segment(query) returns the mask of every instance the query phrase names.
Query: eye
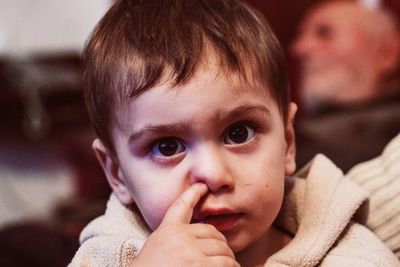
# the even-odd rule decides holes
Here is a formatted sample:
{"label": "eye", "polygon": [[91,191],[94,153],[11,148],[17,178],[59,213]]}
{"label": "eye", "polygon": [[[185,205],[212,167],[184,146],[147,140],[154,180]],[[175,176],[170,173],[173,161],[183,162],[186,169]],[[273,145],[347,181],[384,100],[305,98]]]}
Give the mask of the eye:
{"label": "eye", "polygon": [[328,40],[332,38],[333,30],[331,29],[333,28],[328,25],[327,25],[321,24],[323,25],[318,25],[318,27],[316,29],[316,35],[320,38],[324,40]]}
{"label": "eye", "polygon": [[254,128],[244,123],[240,123],[232,125],[228,128],[224,137],[224,143],[230,145],[241,144],[246,143],[252,139],[254,137],[255,133]]}
{"label": "eye", "polygon": [[183,145],[181,141],[174,137],[167,137],[159,140],[152,146],[151,151],[152,154],[157,157],[171,157],[177,154],[184,152],[186,149],[185,145]]}

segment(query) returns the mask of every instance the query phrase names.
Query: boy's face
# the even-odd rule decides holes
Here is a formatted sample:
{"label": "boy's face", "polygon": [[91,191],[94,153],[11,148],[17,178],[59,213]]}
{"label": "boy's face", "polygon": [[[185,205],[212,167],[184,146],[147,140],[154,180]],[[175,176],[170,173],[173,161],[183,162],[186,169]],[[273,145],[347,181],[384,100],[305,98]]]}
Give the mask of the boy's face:
{"label": "boy's face", "polygon": [[281,206],[284,189],[284,176],[292,173],[295,167],[294,158],[295,153],[292,120],[296,109],[293,103],[290,107],[288,125],[284,125],[276,104],[263,88],[252,88],[233,74],[216,73],[213,69],[202,69],[186,84],[173,88],[167,84],[161,84],[144,93],[116,112],[118,126],[112,130],[118,162],[113,162],[99,142],[94,145],[112,187],[117,196],[125,204],[136,203],[148,225],[154,230],[158,227],[170,205],[189,187],[195,183],[204,183],[210,189],[193,210],[193,222],[205,222],[213,225],[225,235],[231,248],[237,253],[251,243],[266,235]]}

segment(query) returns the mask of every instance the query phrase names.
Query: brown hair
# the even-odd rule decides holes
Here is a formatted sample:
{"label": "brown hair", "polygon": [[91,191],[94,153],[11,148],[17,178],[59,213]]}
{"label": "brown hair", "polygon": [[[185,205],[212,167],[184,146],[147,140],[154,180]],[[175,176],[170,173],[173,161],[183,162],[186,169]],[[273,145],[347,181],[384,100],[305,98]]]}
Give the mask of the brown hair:
{"label": "brown hair", "polygon": [[118,0],[97,25],[84,51],[84,82],[85,98],[91,120],[98,135],[110,152],[114,153],[111,130],[115,123],[114,112],[116,104],[136,96],[154,86],[168,72],[174,85],[182,84],[191,78],[201,57],[207,52],[206,48],[211,47],[220,61],[220,65],[230,71],[239,73],[242,77],[246,77],[245,66],[259,80],[279,106],[282,116],[286,123],[289,98],[289,89],[284,56],[278,41],[261,15],[247,5],[236,0]]}

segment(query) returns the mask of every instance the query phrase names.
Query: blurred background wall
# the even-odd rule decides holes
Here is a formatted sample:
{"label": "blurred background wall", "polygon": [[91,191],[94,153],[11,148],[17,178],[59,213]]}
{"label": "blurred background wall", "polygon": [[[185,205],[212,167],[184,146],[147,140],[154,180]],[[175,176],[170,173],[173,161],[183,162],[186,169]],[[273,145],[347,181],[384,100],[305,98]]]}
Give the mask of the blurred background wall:
{"label": "blurred background wall", "polygon": [[33,1],[25,0],[0,0],[0,54],[5,54],[17,56],[26,56],[35,53],[57,53],[65,51],[80,52],[88,35],[97,21],[107,9],[111,0],[82,1],[76,0],[37,0]]}

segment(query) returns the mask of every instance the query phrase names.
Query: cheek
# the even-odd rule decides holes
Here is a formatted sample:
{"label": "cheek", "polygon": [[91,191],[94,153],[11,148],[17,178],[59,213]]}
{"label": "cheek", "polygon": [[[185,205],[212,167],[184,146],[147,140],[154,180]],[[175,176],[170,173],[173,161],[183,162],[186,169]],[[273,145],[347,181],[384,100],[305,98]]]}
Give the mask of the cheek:
{"label": "cheek", "polygon": [[179,177],[179,175],[172,177],[166,173],[155,171],[153,168],[153,171],[139,172],[132,172],[137,173],[146,174],[131,180],[135,181],[131,185],[131,194],[142,215],[151,229],[154,230],[159,226],[163,219],[166,212],[171,205],[180,195],[183,190],[183,187],[176,177]]}
{"label": "cheek", "polygon": [[246,194],[249,199],[247,200],[258,206],[262,203],[264,209],[258,209],[265,211],[265,209],[276,209],[275,206],[277,205],[279,210],[281,200],[283,195],[284,180],[285,174],[285,155],[283,149],[280,151],[275,151],[274,156],[264,155],[258,155],[258,161],[254,159],[253,163],[259,162],[256,165],[252,164],[244,176],[247,184],[249,192]]}
{"label": "cheek", "polygon": [[157,229],[164,217],[167,211],[169,206],[175,201],[179,194],[165,188],[166,189],[161,191],[159,190],[148,190],[143,194],[139,195],[135,200],[136,204],[141,212],[142,215],[149,226],[153,230]]}
{"label": "cheek", "polygon": [[286,160],[284,152],[280,153],[277,153],[275,157],[265,159],[265,164],[261,170],[258,174],[259,178],[258,185],[260,191],[258,195],[260,199],[256,199],[256,201],[261,201],[258,203],[263,203],[272,213],[272,210],[277,211],[279,210],[281,202],[283,195],[284,182],[285,172],[285,160]]}
{"label": "cheek", "polygon": [[331,64],[336,63],[334,64],[339,64],[339,63],[347,60],[355,51],[351,44],[349,44],[347,39],[342,37],[333,37],[332,39],[319,42],[315,49],[311,52],[314,57],[314,65],[318,63],[322,65],[330,63]]}
{"label": "cheek", "polygon": [[170,206],[180,195],[184,188],[182,176],[180,173],[166,171],[158,169],[155,167],[139,160],[130,160],[131,163],[135,161],[142,164],[130,165],[123,170],[126,177],[129,177],[129,181],[128,185],[131,195],[145,220],[150,228],[154,230],[159,226],[163,219],[165,214]]}
{"label": "cheek", "polygon": [[[283,195],[284,183],[284,176],[281,174],[266,174],[267,179],[262,183],[254,184],[253,192],[252,193],[253,197],[252,201],[256,203],[260,206],[263,206],[269,210],[279,209],[280,203]],[[274,207],[278,205],[278,208]],[[262,210],[266,209],[259,209]]]}
{"label": "cheek", "polygon": [[362,59],[368,55],[364,53],[365,49],[365,44],[364,44],[358,40],[352,37],[350,38],[344,39],[331,44],[328,51],[328,55],[331,61],[339,65],[346,66],[352,66],[357,65],[357,59]]}
{"label": "cheek", "polygon": [[259,193],[255,199],[253,205],[257,207],[254,212],[254,216],[256,224],[253,225],[254,229],[258,228],[258,231],[262,234],[266,232],[271,226],[275,220],[281,208],[284,194],[284,178],[280,178],[279,180],[275,179],[270,181]]}
{"label": "cheek", "polygon": [[256,241],[266,234],[275,220],[280,210],[282,204],[283,194],[283,178],[281,178],[282,183],[279,181],[272,178],[268,184],[254,184],[248,187],[249,198],[244,200],[248,209],[248,218],[246,226],[244,229],[245,235],[240,238],[241,242],[237,243],[232,243],[232,248],[237,251],[243,248],[243,245],[247,245]]}

